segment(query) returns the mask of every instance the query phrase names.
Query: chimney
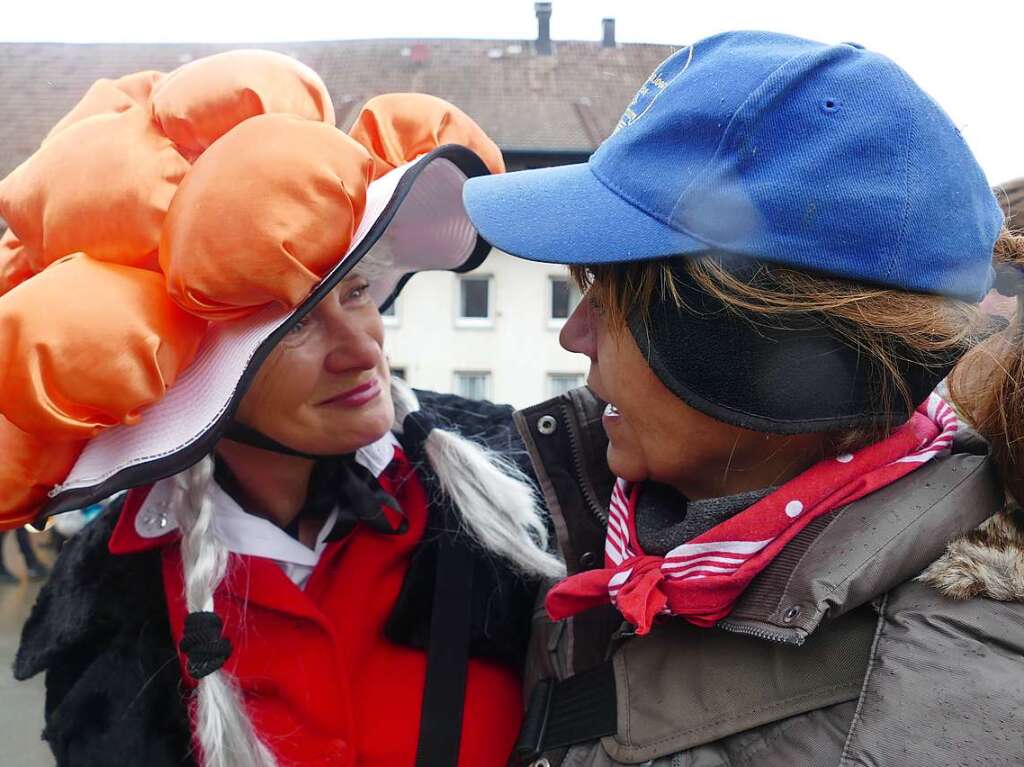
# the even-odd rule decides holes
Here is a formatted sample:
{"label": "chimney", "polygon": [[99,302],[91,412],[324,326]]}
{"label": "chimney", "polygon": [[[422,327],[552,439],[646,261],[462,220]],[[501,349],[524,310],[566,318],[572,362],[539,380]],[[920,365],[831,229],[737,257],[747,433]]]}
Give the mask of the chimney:
{"label": "chimney", "polygon": [[602,18],[603,34],[602,47],[608,48],[612,48],[616,47],[615,34],[615,18]]}
{"label": "chimney", "polygon": [[539,55],[551,55],[552,51],[550,32],[550,19],[552,12],[552,2],[535,2],[535,11],[538,22],[538,35],[536,43],[536,50]]}

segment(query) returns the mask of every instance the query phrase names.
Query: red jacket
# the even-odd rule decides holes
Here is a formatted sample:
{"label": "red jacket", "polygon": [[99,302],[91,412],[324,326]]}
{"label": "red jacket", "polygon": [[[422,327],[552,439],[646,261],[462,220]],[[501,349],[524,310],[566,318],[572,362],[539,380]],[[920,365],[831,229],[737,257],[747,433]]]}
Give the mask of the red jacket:
{"label": "red jacket", "polygon": [[[398,500],[410,523],[402,535],[382,535],[359,526],[343,540],[328,544],[303,591],[298,588],[274,562],[259,557],[231,554],[228,573],[215,595],[216,609],[234,649],[224,668],[240,685],[249,714],[257,730],[282,764],[324,764],[366,767],[395,767],[414,764],[426,664],[426,652],[394,643],[385,637],[384,627],[398,597],[412,556],[425,532],[428,514],[424,486],[399,450],[396,460],[381,478],[382,487]],[[474,658],[469,665],[459,764],[465,767],[503,767],[518,732],[522,709],[519,676],[506,666]],[[164,585],[175,644],[181,641],[185,613],[181,562],[177,532],[153,539],[139,537],[133,522],[150,488],[141,488],[131,493],[109,545],[115,555],[161,546]],[[195,687],[180,653],[182,679],[189,690]]]}

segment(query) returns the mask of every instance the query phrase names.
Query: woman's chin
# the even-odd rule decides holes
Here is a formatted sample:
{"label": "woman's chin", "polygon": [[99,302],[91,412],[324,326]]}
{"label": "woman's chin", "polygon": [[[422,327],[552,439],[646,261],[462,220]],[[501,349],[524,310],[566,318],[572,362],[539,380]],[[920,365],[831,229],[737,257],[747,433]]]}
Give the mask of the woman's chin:
{"label": "woman's chin", "polygon": [[391,430],[394,418],[393,414],[384,414],[377,418],[368,420],[361,428],[360,433],[362,436],[363,446],[371,444],[377,441],[383,437]]}
{"label": "woman's chin", "polygon": [[643,460],[625,450],[620,449],[610,442],[607,451],[607,461],[609,468],[615,476],[629,482],[640,482],[648,479],[648,472]]}
{"label": "woman's chin", "polygon": [[287,444],[307,453],[315,455],[340,455],[354,452],[379,440],[390,431],[394,420],[394,411],[389,397],[377,401],[359,409],[328,413],[326,418],[322,412],[315,422],[306,421],[301,437],[296,435]]}
{"label": "woman's chin", "polygon": [[348,449],[341,452],[351,452],[376,442],[388,433],[392,426],[394,416],[390,408],[374,408],[374,412],[360,413],[358,418],[351,419],[327,438],[338,447],[345,445]]}

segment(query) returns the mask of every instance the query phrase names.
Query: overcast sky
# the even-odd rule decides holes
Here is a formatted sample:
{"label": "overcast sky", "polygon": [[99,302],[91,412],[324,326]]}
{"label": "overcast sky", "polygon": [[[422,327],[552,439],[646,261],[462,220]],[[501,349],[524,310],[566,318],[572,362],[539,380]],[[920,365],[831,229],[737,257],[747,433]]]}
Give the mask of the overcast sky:
{"label": "overcast sky", "polygon": [[[600,39],[602,16],[616,17],[618,41],[684,44],[726,29],[770,29],[832,42],[854,41],[892,57],[947,109],[970,143],[993,184],[1024,176],[1024,63],[1019,53],[1024,27],[1024,3],[1019,0],[972,0],[956,4],[899,0],[802,1],[724,0],[657,2],[650,0],[553,0],[552,36],[556,39]],[[231,2],[212,0],[46,2],[31,0],[5,3],[0,22],[0,40],[89,42],[210,41],[242,42],[399,37],[533,38],[537,32],[532,0],[373,0],[369,2],[298,0]],[[4,101],[17,95],[0,92],[0,112]]]}

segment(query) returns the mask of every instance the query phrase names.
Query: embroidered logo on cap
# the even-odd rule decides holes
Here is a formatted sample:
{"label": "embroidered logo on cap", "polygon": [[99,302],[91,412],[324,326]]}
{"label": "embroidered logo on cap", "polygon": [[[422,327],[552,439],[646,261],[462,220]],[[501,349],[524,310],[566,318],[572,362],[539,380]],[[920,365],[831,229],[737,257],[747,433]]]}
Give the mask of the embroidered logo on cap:
{"label": "embroidered logo on cap", "polygon": [[647,113],[657,99],[677,77],[686,71],[693,58],[694,46],[689,46],[678,51],[662,62],[641,86],[621,117],[614,132],[633,124]]}

